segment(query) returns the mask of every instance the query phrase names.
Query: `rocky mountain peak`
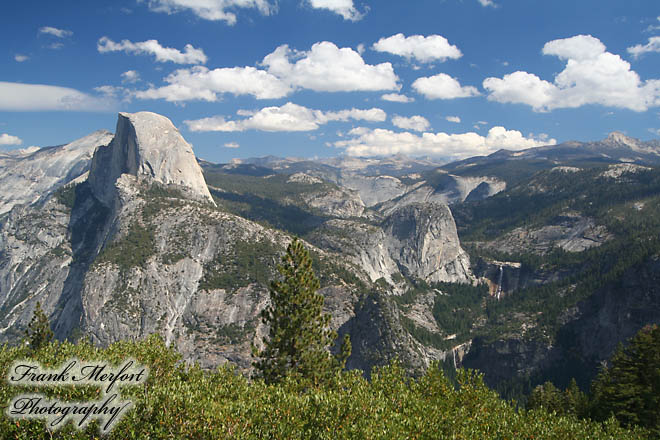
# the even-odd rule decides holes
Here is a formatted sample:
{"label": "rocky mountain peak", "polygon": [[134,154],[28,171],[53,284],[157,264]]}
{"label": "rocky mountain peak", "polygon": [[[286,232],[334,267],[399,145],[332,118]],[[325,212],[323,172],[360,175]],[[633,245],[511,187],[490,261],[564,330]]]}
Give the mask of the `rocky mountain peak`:
{"label": "rocky mountain peak", "polygon": [[630,147],[628,148],[636,147],[639,142],[638,140],[627,136],[623,133],[618,131],[613,131],[615,132],[611,132],[605,140],[605,142],[612,145]]}
{"label": "rocky mountain peak", "polygon": [[193,197],[213,203],[201,170],[194,155],[191,145],[187,143],[177,129],[168,118],[151,112],[140,112],[136,113],[119,113],[115,136],[108,146],[98,148],[93,157],[89,178],[95,196],[105,204],[110,206],[116,192],[115,183],[122,174],[134,175],[140,182],[156,182],[167,185],[175,185]]}
{"label": "rocky mountain peak", "polygon": [[637,143],[637,140],[627,136],[619,131],[614,131],[607,136],[607,141],[612,143],[625,144],[633,144]]}
{"label": "rocky mountain peak", "polygon": [[602,142],[611,147],[620,148],[626,148],[631,150],[636,153],[651,154],[656,156],[660,155],[660,151],[657,146],[649,142],[644,142],[634,138],[629,137],[622,133],[616,131],[609,134],[609,136]]}

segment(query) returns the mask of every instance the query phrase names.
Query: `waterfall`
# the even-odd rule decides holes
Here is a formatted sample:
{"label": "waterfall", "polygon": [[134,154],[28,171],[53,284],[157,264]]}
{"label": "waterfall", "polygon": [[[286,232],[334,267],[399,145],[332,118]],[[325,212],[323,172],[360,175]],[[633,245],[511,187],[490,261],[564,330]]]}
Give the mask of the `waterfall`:
{"label": "waterfall", "polygon": [[497,299],[499,302],[500,298],[500,295],[502,291],[503,268],[502,266],[499,266],[499,270],[498,285],[496,295],[497,295]]}

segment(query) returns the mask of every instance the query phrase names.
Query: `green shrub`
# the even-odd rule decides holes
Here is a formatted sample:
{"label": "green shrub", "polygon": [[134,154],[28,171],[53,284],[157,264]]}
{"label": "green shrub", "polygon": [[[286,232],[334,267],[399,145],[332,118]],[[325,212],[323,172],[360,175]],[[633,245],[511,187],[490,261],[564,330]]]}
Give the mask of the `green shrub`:
{"label": "green shrub", "polygon": [[138,221],[134,220],[130,225],[128,231],[125,236],[113,242],[98,255],[97,261],[102,262],[109,262],[118,265],[121,271],[125,271],[134,267],[144,266],[149,258],[156,253],[153,227],[149,226],[142,226]]}
{"label": "green shrub", "polygon": [[[627,432],[611,420],[603,424],[579,420],[570,416],[559,416],[542,409],[531,411],[518,411],[485,386],[479,374],[460,370],[456,377],[458,388],[450,383],[436,364],[418,379],[410,379],[400,365],[376,368],[369,382],[357,371],[338,373],[320,387],[302,390],[294,380],[268,386],[261,380],[250,381],[226,365],[211,372],[180,361],[181,357],[159,337],[153,336],[143,341],[116,343],[103,350],[89,344],[51,343],[34,352],[24,347],[0,347],[0,373],[6,376],[8,367],[15,359],[32,359],[47,367],[57,367],[74,356],[84,360],[105,360],[116,366],[129,356],[150,369],[146,384],[122,387],[122,398],[132,400],[134,405],[108,435],[107,439],[221,439],[226,438],[249,439],[406,439],[410,438],[467,439],[643,439],[643,431]],[[82,439],[99,438],[97,425],[91,423],[84,431],[78,431],[70,424],[55,432],[48,431],[41,420],[10,420],[4,413],[0,418],[0,439]],[[40,392],[62,400],[97,400],[100,391],[94,386],[64,386],[36,389],[10,386],[4,380],[0,385],[0,400],[5,403],[19,393]]]}

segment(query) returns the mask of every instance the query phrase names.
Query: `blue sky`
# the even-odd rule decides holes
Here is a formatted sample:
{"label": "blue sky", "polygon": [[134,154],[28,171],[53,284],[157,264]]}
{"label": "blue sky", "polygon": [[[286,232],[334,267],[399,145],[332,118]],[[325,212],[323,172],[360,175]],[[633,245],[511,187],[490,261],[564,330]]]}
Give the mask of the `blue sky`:
{"label": "blue sky", "polygon": [[500,148],[518,149],[570,140],[597,140],[616,130],[644,140],[660,137],[660,2],[607,0],[409,0],[130,0],[82,2],[66,0],[57,2],[28,0],[3,4],[0,35],[0,149],[64,144],[98,129],[114,130],[117,112],[153,111],[169,117],[202,158],[216,162],[271,154],[283,156],[387,155],[396,153],[454,159],[494,152]]}

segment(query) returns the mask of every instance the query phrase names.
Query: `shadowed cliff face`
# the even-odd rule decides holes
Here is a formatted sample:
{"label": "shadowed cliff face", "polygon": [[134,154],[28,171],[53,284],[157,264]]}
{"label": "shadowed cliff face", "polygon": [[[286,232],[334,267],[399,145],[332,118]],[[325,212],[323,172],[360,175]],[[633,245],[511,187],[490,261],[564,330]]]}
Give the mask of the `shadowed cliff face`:
{"label": "shadowed cliff face", "polygon": [[486,381],[492,386],[509,381],[530,377],[531,385],[551,379],[559,386],[566,387],[571,378],[576,378],[579,384],[586,389],[597,373],[601,364],[609,360],[619,344],[629,339],[647,324],[660,323],[660,256],[656,255],[647,259],[641,264],[627,270],[618,281],[607,285],[563,313],[559,318],[560,327],[555,341],[527,338],[522,335],[510,335],[490,342],[480,338],[475,340],[469,354],[465,357],[463,365],[468,368],[474,368],[484,372]]}
{"label": "shadowed cliff face", "polygon": [[171,121],[163,116],[148,112],[133,113],[120,113],[115,136],[110,144],[97,150],[92,161],[89,179],[95,197],[109,207],[116,193],[115,184],[123,173],[136,177],[138,182],[155,182],[167,185],[176,185],[191,197],[213,203],[213,201],[191,147],[183,138]]}

